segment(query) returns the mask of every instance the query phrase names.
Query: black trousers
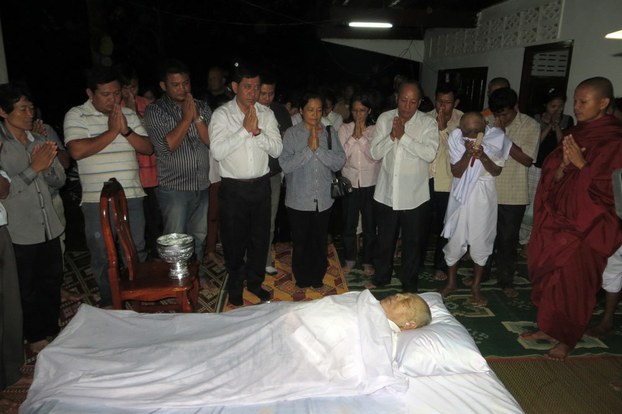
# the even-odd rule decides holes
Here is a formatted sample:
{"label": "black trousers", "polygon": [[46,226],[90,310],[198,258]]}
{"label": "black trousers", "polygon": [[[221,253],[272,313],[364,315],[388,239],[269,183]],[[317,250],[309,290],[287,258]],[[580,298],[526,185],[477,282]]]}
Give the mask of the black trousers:
{"label": "black trousers", "polygon": [[291,234],[293,243],[292,262],[292,269],[296,284],[300,287],[321,287],[323,279],[327,269],[328,264],[327,257],[327,244],[328,228],[331,212],[330,208],[322,212],[312,211],[302,211],[289,208],[287,209],[290,221]]}
{"label": "black trousers", "polygon": [[249,290],[257,290],[264,281],[266,255],[269,245],[270,217],[271,209],[271,191],[269,177],[252,182],[246,182],[222,177],[219,193],[220,217],[220,233],[226,267],[229,274],[227,289],[230,294],[241,294],[246,280]]}
{"label": "black trousers", "polygon": [[360,213],[362,222],[363,236],[363,264],[373,264],[373,257],[377,236],[375,215],[373,210],[375,185],[370,187],[354,188],[352,192],[347,197],[343,198],[344,220],[343,240],[344,250],[344,257],[346,261],[356,261],[357,257],[357,241],[356,234]]}
{"label": "black trousers", "polygon": [[497,235],[496,236],[492,255],[488,259],[485,268],[485,276],[489,277],[493,262],[496,264],[498,285],[502,288],[506,288],[513,287],[513,277],[516,268],[517,248],[521,223],[526,209],[526,205],[498,205]]}
{"label": "black trousers", "polygon": [[399,277],[404,291],[416,292],[418,287],[418,272],[422,260],[421,247],[425,240],[425,228],[430,215],[430,202],[428,201],[413,209],[407,210],[394,210],[390,207],[376,201],[375,206],[378,229],[378,235],[375,264],[375,274],[371,281],[377,286],[383,286],[390,282],[393,270],[393,260],[397,238],[401,228],[402,253],[401,267]]}
{"label": "black trousers", "polygon": [[432,234],[436,236],[436,240],[434,252],[434,266],[435,270],[446,271],[447,267],[444,257],[443,249],[448,240],[440,236],[444,226],[444,221],[449,199],[450,192],[434,192],[434,178],[429,179],[429,186],[431,198],[431,207],[430,220],[427,222],[426,231],[422,248],[422,254],[424,258],[426,254],[429,241]]}
{"label": "black trousers", "polygon": [[60,331],[58,322],[61,302],[60,291],[63,279],[63,261],[59,237],[41,243],[26,245],[13,244],[16,260],[23,314],[24,336],[28,342],[33,343],[44,339],[48,336],[54,336]]}

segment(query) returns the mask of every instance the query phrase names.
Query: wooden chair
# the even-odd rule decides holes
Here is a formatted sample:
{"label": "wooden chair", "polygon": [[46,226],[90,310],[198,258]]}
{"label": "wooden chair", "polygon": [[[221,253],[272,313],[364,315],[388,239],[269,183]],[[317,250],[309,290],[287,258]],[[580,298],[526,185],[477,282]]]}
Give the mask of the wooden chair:
{"label": "wooden chair", "polygon": [[[169,278],[168,274],[170,266],[167,262],[155,260],[141,263],[132,237],[129,224],[127,200],[122,186],[114,177],[104,184],[100,198],[100,216],[109,264],[108,274],[114,309],[123,309],[124,301],[129,301],[136,312],[152,312],[172,310],[184,312],[193,312],[197,304],[198,292],[198,262],[190,264],[190,276],[181,280],[176,280]],[[125,270],[121,271],[117,243],[124,258]],[[162,304],[160,300],[174,298],[176,303]],[[148,305],[142,302],[155,302]],[[112,226],[111,221],[114,225],[114,232]]]}

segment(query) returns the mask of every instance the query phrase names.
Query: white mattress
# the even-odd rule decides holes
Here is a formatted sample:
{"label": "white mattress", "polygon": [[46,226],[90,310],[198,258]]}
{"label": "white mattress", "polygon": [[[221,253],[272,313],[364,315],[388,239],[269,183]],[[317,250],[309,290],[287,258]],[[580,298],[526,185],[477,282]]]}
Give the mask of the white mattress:
{"label": "white mattress", "polygon": [[[149,413],[168,414],[172,413],[189,414],[307,414],[385,413],[398,414],[414,413],[421,414],[433,413],[462,414],[499,414],[524,413],[519,405],[491,371],[487,373],[476,373],[410,378],[408,391],[404,393],[392,394],[381,391],[372,395],[338,398],[313,398],[258,405],[254,405],[183,409],[175,409],[116,411],[118,413],[129,413],[144,414]],[[110,407],[84,407],[66,404],[59,401],[51,401],[39,408],[38,413],[57,412],[67,414],[82,414],[87,413],[98,414],[111,413]]]}
{"label": "white mattress", "polygon": [[[39,355],[34,380],[27,399],[20,409],[21,413],[202,413],[206,414],[227,413],[289,414],[302,413],[522,413],[521,408],[490,369],[465,329],[448,313],[439,294],[421,294],[430,306],[433,317],[431,326],[399,334],[398,348],[402,347],[400,362],[391,361],[389,333],[385,332],[386,317],[371,294],[366,291],[325,298],[315,302],[283,303],[246,308],[224,314],[137,314],[126,311],[106,311],[84,306],[56,340]],[[266,346],[283,351],[300,347],[314,338],[327,349],[317,358],[306,358],[318,354],[317,347],[273,362],[269,352],[263,357],[246,358],[248,350]],[[330,376],[312,381],[314,372],[332,360]],[[364,380],[351,386],[342,380],[346,372]],[[292,348],[279,343],[298,339],[300,332],[306,333],[303,342],[295,341]],[[364,376],[352,370],[362,359]],[[283,360],[292,360],[294,364],[283,364]],[[359,343],[366,349],[356,351]],[[356,319],[349,322],[348,315]]]}

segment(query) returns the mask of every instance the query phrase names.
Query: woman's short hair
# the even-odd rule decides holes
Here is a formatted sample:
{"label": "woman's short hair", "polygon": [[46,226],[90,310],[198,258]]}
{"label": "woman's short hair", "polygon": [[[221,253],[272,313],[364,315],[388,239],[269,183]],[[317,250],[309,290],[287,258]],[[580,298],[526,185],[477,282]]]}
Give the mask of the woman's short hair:
{"label": "woman's short hair", "polygon": [[301,110],[307,105],[310,100],[315,99],[319,100],[322,104],[322,110],[324,107],[324,102],[323,97],[319,92],[313,91],[307,91],[305,92],[304,92],[300,99],[298,106],[299,109]]}
{"label": "woman's short hair", "polygon": [[16,103],[23,97],[31,101],[30,95],[26,87],[10,83],[6,83],[1,85],[0,86],[0,108],[7,114],[11,113],[14,109]]}

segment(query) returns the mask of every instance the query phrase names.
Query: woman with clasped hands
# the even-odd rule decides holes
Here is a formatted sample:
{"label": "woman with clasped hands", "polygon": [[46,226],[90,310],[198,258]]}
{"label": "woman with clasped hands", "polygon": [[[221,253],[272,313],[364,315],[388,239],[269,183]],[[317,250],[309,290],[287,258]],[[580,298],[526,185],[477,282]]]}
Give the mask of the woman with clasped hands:
{"label": "woman with clasped hands", "polygon": [[355,265],[357,257],[357,230],[360,214],[363,233],[363,252],[362,263],[365,274],[369,276],[373,275],[373,253],[376,240],[376,225],[373,213],[373,199],[380,166],[380,162],[373,159],[370,152],[371,144],[375,127],[371,118],[372,106],[371,101],[366,94],[356,94],[350,100],[351,117],[339,128],[339,139],[344,149],[346,156],[346,161],[342,171],[343,176],[349,179],[352,184],[353,190],[349,196],[343,199],[344,213],[344,228],[343,232],[344,252],[344,261],[342,265],[344,273],[348,273]]}
{"label": "woman with clasped hands", "polygon": [[[322,288],[327,265],[327,236],[330,213],[333,202],[330,191],[333,172],[340,170],[345,161],[345,154],[335,130],[331,127],[324,128],[321,123],[323,105],[321,96],[314,92],[308,92],[303,95],[299,107],[303,121],[287,130],[283,139],[283,150],[279,158],[279,162],[285,174],[287,189],[285,202],[289,217],[293,244],[292,269],[297,288]],[[331,144],[329,149],[329,137],[329,129]]]}

